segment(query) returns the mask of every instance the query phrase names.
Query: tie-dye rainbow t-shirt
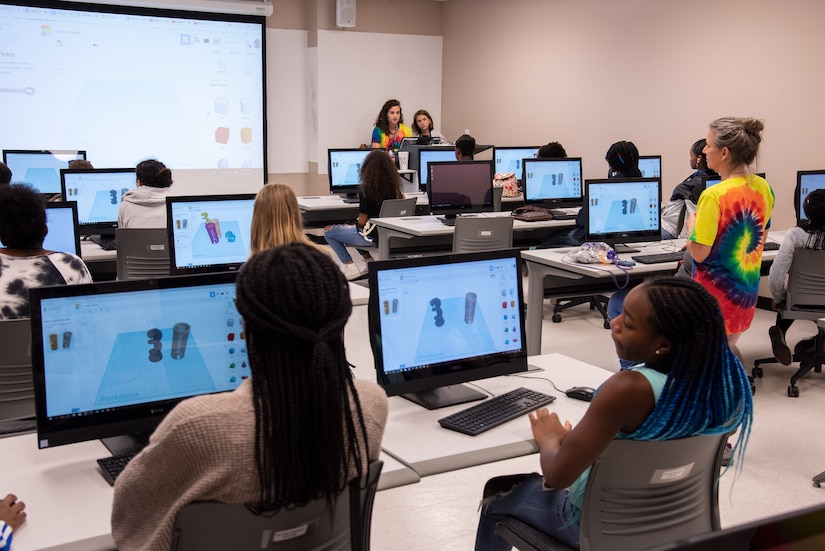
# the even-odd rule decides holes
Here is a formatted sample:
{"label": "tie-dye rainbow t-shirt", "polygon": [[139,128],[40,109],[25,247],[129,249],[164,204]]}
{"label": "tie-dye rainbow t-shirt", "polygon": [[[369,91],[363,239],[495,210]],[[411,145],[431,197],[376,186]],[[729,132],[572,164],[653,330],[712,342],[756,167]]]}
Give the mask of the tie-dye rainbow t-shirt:
{"label": "tie-dye rainbow t-shirt", "polygon": [[710,255],[702,262],[695,262],[692,277],[706,288],[719,302],[728,334],[737,334],[748,328],[752,322],[757,301],[764,241],[769,227],[774,203],[774,194],[769,184],[761,177],[751,174],[746,177],[730,178],[704,191],[700,197],[697,207],[696,222],[689,240],[711,247]]}
{"label": "tie-dye rainbow t-shirt", "polygon": [[380,144],[380,147],[388,151],[391,149],[397,150],[401,144],[404,137],[413,137],[412,129],[404,124],[400,124],[395,135],[384,133],[381,129],[376,126],[373,131],[371,141],[372,144]]}

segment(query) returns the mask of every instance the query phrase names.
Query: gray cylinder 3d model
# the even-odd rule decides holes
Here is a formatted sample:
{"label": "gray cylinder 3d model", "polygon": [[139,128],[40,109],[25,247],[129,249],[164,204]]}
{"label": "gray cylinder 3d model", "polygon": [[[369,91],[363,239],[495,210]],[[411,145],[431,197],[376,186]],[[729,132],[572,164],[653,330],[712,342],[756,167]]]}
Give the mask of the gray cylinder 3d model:
{"label": "gray cylinder 3d model", "polygon": [[472,292],[468,292],[465,296],[465,315],[464,320],[466,324],[472,324],[474,321],[475,311],[477,298],[476,294]]}
{"label": "gray cylinder 3d model", "polygon": [[171,355],[173,359],[181,359],[185,356],[187,342],[190,331],[190,325],[185,323],[178,323],[173,326],[173,339]]}

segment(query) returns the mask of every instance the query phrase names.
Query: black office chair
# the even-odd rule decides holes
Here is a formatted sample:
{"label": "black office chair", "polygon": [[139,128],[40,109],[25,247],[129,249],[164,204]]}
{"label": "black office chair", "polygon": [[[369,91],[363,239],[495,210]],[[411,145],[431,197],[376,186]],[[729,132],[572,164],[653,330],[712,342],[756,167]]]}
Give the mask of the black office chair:
{"label": "black office chair", "polygon": [[[789,397],[799,397],[799,389],[796,385],[797,381],[810,371],[820,373],[825,362],[825,270],[825,250],[795,248],[788,278],[788,289],[783,308],[779,313],[785,319],[799,319],[816,321],[818,329],[813,353],[795,354],[791,360],[799,363],[799,369],[792,375],[787,391]],[[764,374],[761,364],[770,363],[779,363],[775,357],[756,359],[752,372],[753,378],[762,378]]]}
{"label": "black office chair", "polygon": [[193,502],[183,507],[176,516],[172,536],[172,551],[223,551],[229,549],[237,551],[268,549],[274,551],[303,551],[307,550],[330,551],[342,550],[369,551],[370,543],[372,507],[383,463],[379,460],[370,464],[368,471],[363,477],[350,483],[338,497],[333,511],[329,510],[328,503],[324,497],[312,501],[304,506],[290,509],[285,508],[275,513],[254,514],[246,505],[211,502]]}
{"label": "black office chair", "polygon": [[608,297],[603,295],[590,295],[586,296],[556,299],[551,320],[555,323],[560,323],[562,320],[561,312],[568,308],[584,304],[589,304],[591,310],[597,310],[602,316],[604,321],[603,325],[605,329],[610,329],[610,321],[607,311]]}
{"label": "black office chair", "polygon": [[[723,453],[727,440],[727,435],[702,435],[682,439],[658,441],[614,440],[592,467],[585,490],[580,525],[580,550],[585,551],[610,551],[625,549],[643,549],[695,535],[720,529],[718,501],[718,479]],[[512,517],[508,517],[496,524],[496,533],[521,551],[571,550],[567,546],[538,529]]]}
{"label": "black office chair", "polygon": [[456,220],[454,235],[452,253],[480,252],[492,250],[509,249],[513,247],[513,218],[508,216],[504,217],[463,217],[459,216]]}

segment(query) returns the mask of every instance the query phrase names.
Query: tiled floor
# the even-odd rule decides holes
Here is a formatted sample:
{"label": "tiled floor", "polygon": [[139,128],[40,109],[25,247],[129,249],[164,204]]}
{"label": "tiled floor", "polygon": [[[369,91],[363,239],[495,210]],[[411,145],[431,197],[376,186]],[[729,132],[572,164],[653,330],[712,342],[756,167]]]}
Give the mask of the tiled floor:
{"label": "tiled floor", "polygon": [[[756,381],[755,418],[744,464],[727,472],[721,481],[720,506],[723,527],[728,526],[825,502],[825,488],[818,489],[811,486],[811,477],[825,469],[825,437],[821,428],[825,413],[825,374],[811,374],[799,382],[799,398],[788,398],[786,391],[793,368],[768,364],[763,379]],[[488,478],[501,474],[538,470],[538,456],[532,455],[423,478],[420,483],[377,493],[373,515],[372,546],[376,551],[461,550],[472,550],[478,514],[477,506],[484,483]],[[542,352],[560,352],[595,365],[614,370],[619,369],[611,339],[600,318],[585,307],[578,307],[566,312],[562,324],[551,323],[546,304]],[[359,377],[374,379],[372,357],[367,338],[367,315],[365,305],[355,308],[347,330],[347,351]],[[740,346],[749,372],[754,359],[771,355],[767,332],[775,317],[770,312],[759,311],[752,327],[741,337]],[[811,322],[796,322],[789,334],[789,344],[816,331]]]}

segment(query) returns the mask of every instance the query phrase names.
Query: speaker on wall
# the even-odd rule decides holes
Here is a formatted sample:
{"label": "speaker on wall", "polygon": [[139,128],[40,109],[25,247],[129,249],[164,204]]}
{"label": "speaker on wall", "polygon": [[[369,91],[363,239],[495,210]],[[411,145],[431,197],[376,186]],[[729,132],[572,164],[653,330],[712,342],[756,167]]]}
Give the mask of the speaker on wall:
{"label": "speaker on wall", "polygon": [[356,26],[356,0],[336,0],[336,25],[340,28],[351,28]]}

